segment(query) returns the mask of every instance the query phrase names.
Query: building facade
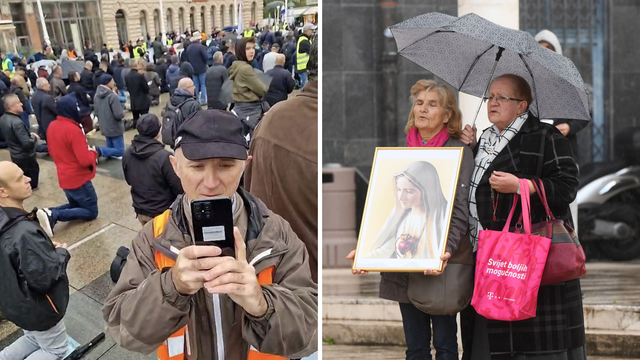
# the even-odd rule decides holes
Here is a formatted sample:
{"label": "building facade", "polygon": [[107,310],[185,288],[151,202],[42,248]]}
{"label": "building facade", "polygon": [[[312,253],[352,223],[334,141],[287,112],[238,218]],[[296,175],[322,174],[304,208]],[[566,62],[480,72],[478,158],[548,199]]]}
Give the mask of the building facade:
{"label": "building facade", "polygon": [[[152,39],[161,32],[160,1],[148,0],[129,1],[113,0],[53,1],[49,0],[41,0],[42,12],[51,44],[63,47],[73,46],[80,51],[88,41],[97,49],[103,44],[116,49],[121,41],[125,43],[149,35]],[[179,0],[179,1],[162,1],[166,32],[183,32],[187,30],[197,30],[209,32],[213,29],[241,24],[241,27],[247,27],[250,23],[259,21],[262,17],[263,2],[258,0],[217,0],[201,1]],[[30,0],[2,0],[0,4],[0,20],[12,20],[16,34],[16,47],[22,52],[30,52],[39,51],[45,42],[37,2]]]}

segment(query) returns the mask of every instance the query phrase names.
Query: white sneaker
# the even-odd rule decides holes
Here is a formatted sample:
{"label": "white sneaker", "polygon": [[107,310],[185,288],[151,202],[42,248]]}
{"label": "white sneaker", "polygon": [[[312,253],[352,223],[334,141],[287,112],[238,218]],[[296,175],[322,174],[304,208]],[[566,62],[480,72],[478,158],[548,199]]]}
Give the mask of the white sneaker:
{"label": "white sneaker", "polygon": [[36,216],[40,225],[45,232],[49,237],[49,238],[53,238],[53,228],[54,224],[52,224],[52,218],[51,220],[52,213],[50,209],[46,208],[37,209]]}

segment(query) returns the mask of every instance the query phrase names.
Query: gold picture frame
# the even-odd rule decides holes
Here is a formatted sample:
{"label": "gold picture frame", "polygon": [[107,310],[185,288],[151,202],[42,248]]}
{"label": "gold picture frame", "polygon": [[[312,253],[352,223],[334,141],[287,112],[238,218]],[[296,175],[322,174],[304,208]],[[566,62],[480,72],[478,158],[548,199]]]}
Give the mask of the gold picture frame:
{"label": "gold picture frame", "polygon": [[463,155],[463,147],[425,148],[398,148],[381,147],[376,148],[356,251],[353,268],[374,272],[421,272],[428,269],[442,271],[442,262],[439,257],[445,253]]}

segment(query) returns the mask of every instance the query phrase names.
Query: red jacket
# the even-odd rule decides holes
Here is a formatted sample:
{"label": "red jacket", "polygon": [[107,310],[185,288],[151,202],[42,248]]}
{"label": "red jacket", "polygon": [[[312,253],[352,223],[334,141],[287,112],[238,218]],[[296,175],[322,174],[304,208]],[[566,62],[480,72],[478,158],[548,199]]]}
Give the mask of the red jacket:
{"label": "red jacket", "polygon": [[78,123],[71,119],[57,115],[56,121],[51,122],[47,130],[47,142],[49,154],[53,159],[57,169],[59,185],[63,190],[72,190],[80,187],[95,177],[97,153],[93,150],[89,150],[88,144],[83,131]]}

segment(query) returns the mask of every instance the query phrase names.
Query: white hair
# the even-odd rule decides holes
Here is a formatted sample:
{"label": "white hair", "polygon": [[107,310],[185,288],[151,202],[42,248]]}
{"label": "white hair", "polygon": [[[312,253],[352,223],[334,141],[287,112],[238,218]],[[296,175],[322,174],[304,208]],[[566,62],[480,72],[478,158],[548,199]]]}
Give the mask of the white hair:
{"label": "white hair", "polygon": [[46,85],[48,84],[48,80],[47,79],[43,77],[38,77],[36,81],[36,88],[41,89]]}

